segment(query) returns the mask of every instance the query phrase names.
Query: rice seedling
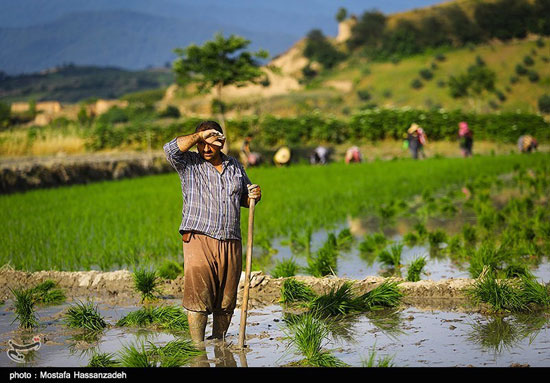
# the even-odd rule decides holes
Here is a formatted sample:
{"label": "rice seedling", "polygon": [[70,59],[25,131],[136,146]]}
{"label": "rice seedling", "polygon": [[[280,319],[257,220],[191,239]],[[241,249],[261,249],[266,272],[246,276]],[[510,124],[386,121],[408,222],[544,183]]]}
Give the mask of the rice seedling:
{"label": "rice seedling", "polygon": [[460,253],[462,249],[462,243],[461,239],[459,235],[454,235],[448,238],[448,244],[446,248],[446,250],[449,254],[450,255],[455,255]]}
{"label": "rice seedling", "polygon": [[439,211],[443,214],[447,216],[451,216],[455,215],[458,211],[457,207],[454,204],[450,198],[446,197],[442,197],[439,201]]}
{"label": "rice seedling", "polygon": [[430,245],[430,248],[438,249],[440,243],[443,243],[447,241],[447,236],[445,232],[440,229],[436,229],[435,231],[431,232],[428,233],[428,241]]}
{"label": "rice seedling", "polygon": [[306,268],[306,272],[313,276],[318,277],[322,277],[328,275],[336,275],[337,267],[337,254],[334,250],[329,248],[323,247],[316,253],[315,257],[308,259],[308,267]]}
{"label": "rice seedling", "polygon": [[296,275],[300,268],[298,264],[292,259],[286,259],[276,263],[275,267],[271,271],[272,277],[276,278],[287,277],[291,277]]}
{"label": "rice seedling", "polygon": [[159,306],[157,307],[146,307],[128,314],[119,320],[116,324],[117,326],[138,327],[152,327],[176,331],[183,331],[188,330],[188,325],[187,316],[184,310],[178,306]]}
{"label": "rice seedling", "polygon": [[157,363],[154,359],[153,355],[147,351],[143,342],[139,342],[135,344],[133,343],[125,345],[118,353],[117,358],[121,367],[156,367]]}
{"label": "rice seedling", "polygon": [[14,296],[15,310],[15,319],[11,322],[14,323],[17,319],[19,322],[19,328],[33,328],[38,326],[38,322],[34,307],[35,303],[35,298],[32,290],[28,289],[9,289]]}
{"label": "rice seedling", "polygon": [[372,253],[376,251],[387,244],[388,240],[383,233],[374,233],[374,234],[366,236],[364,240],[359,245],[359,251],[362,253]]}
{"label": "rice seedling", "polygon": [[290,346],[294,346],[296,350],[302,354],[305,358],[298,363],[299,365],[317,367],[342,367],[347,366],[344,362],[333,356],[330,352],[323,349],[324,346],[328,339],[329,332],[323,321],[310,313],[307,313],[296,317],[294,321],[287,324],[286,337],[290,342]]}
{"label": "rice seedling", "polygon": [[154,300],[155,298],[154,293],[160,293],[159,285],[160,281],[155,271],[148,271],[144,269],[139,269],[134,272],[133,276],[134,284],[134,289],[141,294],[141,301],[142,303],[147,300]]}
{"label": "rice seedling", "polygon": [[381,219],[383,224],[386,224],[391,222],[395,216],[397,212],[395,206],[392,204],[381,204],[377,209],[377,211]]}
{"label": "rice seedling", "polygon": [[308,258],[311,254],[311,246],[312,234],[313,230],[312,230],[311,226],[307,226],[303,234],[299,235],[294,231],[291,232],[289,243],[290,245],[291,251],[295,254],[305,253]]}
{"label": "rice seedling", "polygon": [[468,289],[467,293],[475,303],[485,303],[489,305],[492,311],[498,312],[505,311],[516,312],[528,310],[528,304],[523,298],[520,290],[509,280],[497,280],[493,272],[486,271],[484,275],[475,282],[472,288]]}
{"label": "rice seedling", "polygon": [[471,246],[476,244],[477,240],[477,231],[475,227],[469,224],[465,224],[462,228],[462,235],[465,244]]}
{"label": "rice seedling", "polygon": [[419,222],[414,225],[414,230],[417,232],[419,239],[423,239],[424,238],[428,235],[428,231],[426,227],[423,223]]}
{"label": "rice seedling", "polygon": [[347,251],[349,251],[354,241],[354,238],[349,228],[347,228],[340,231],[337,237],[337,246],[338,250]]}
{"label": "rice seedling", "polygon": [[523,301],[527,304],[532,304],[538,306],[546,307],[550,306],[550,292],[548,287],[539,283],[536,279],[529,276],[520,276],[520,296]]}
{"label": "rice seedling", "polygon": [[115,359],[115,355],[111,353],[94,353],[89,362],[87,366],[88,367],[95,367],[99,368],[112,367],[116,367],[119,365],[117,360]]}
{"label": "rice seedling", "polygon": [[407,232],[403,237],[403,242],[406,246],[411,247],[415,246],[419,241],[419,236],[414,232]]}
{"label": "rice seedling", "polygon": [[181,264],[171,260],[167,260],[162,263],[158,270],[159,277],[171,280],[175,279],[184,272],[183,267]]}
{"label": "rice seedling", "polygon": [[469,273],[472,278],[478,278],[484,269],[484,268],[488,268],[490,272],[500,270],[503,262],[508,256],[507,252],[501,247],[497,248],[493,242],[483,242],[477,250],[470,252],[469,259],[470,264],[468,269]]}
{"label": "rice seedling", "polygon": [[532,278],[533,276],[528,266],[522,263],[511,263],[505,267],[502,273],[505,279],[506,278],[516,278],[527,277]]}
{"label": "rice seedling", "polygon": [[181,339],[177,339],[167,343],[165,346],[157,346],[150,342],[146,352],[155,360],[157,365],[161,367],[179,367],[188,363],[193,357],[204,354],[205,352],[196,348],[190,340]]}
{"label": "rice seedling", "polygon": [[378,254],[378,261],[384,265],[394,268],[398,268],[402,266],[401,263],[401,256],[403,248],[403,244],[396,244],[391,246],[389,250],[385,249],[381,250]]}
{"label": "rice seedling", "polygon": [[270,256],[277,253],[279,251],[278,250],[272,247],[272,242],[270,238],[261,232],[260,234],[256,235],[254,239],[254,243],[255,247],[259,247],[261,249],[261,253],[263,253],[263,255],[267,255]]}
{"label": "rice seedling", "polygon": [[107,324],[102,317],[99,312],[97,305],[94,306],[93,302],[90,301],[86,303],[79,302],[69,307],[64,317],[66,325],[71,328],[77,328],[92,331],[99,331],[107,327]]}
{"label": "rice seedling", "polygon": [[330,289],[328,293],[316,297],[311,300],[308,305],[309,308],[312,313],[321,317],[327,317],[347,314],[356,309],[354,299],[354,295],[352,290],[353,284],[350,282],[344,282],[341,286]]}
{"label": "rice seedling", "polygon": [[410,282],[416,282],[420,280],[420,276],[425,265],[426,265],[426,261],[425,257],[419,257],[412,261],[408,268],[406,280]]}
{"label": "rice seedling", "polygon": [[383,283],[370,291],[355,298],[354,303],[355,310],[361,312],[389,307],[394,307],[400,304],[403,294],[399,289],[397,282],[385,281]]}
{"label": "rice seedling", "polygon": [[34,295],[35,302],[47,305],[55,305],[63,303],[67,299],[62,289],[57,288],[57,283],[52,280],[47,280],[32,288],[31,290]]}
{"label": "rice seedling", "polygon": [[283,283],[281,287],[281,294],[280,303],[307,302],[313,299],[316,295],[314,291],[308,286],[304,283],[297,280],[293,278],[287,278]]}
{"label": "rice seedling", "polygon": [[375,360],[377,355],[376,350],[376,345],[373,345],[373,349],[370,351],[367,359],[362,361],[362,367],[392,367],[394,366],[393,361],[394,357],[392,356],[388,356],[388,355],[381,357],[379,357],[377,361]]}

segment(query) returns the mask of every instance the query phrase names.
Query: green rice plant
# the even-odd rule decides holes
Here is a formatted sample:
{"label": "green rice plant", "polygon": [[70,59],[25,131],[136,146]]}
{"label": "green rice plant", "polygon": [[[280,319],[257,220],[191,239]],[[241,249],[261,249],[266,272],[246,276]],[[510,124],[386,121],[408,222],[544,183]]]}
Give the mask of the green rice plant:
{"label": "green rice plant", "polygon": [[378,205],[377,211],[383,223],[387,223],[391,222],[397,213],[395,206],[392,204],[383,204],[379,206]]}
{"label": "green rice plant", "polygon": [[414,232],[407,232],[403,237],[403,242],[406,246],[411,247],[415,246],[419,241],[419,236]]}
{"label": "green rice plant", "polygon": [[286,259],[276,263],[274,267],[271,272],[272,277],[276,278],[280,278],[291,277],[296,275],[300,268],[298,264],[292,259]]}
{"label": "green rice plant", "polygon": [[412,261],[408,268],[406,281],[415,282],[420,281],[420,276],[425,265],[426,265],[426,261],[425,257],[419,257]]}
{"label": "green rice plant", "polygon": [[475,303],[487,303],[493,311],[498,312],[506,311],[515,312],[524,311],[528,309],[528,305],[521,295],[521,291],[509,280],[497,280],[494,273],[487,270],[484,275],[475,281],[474,286],[467,290],[467,293]]}
{"label": "green rice plant", "polygon": [[546,307],[550,306],[550,292],[548,287],[539,283],[536,279],[529,276],[524,275],[520,277],[521,282],[519,287],[521,291],[521,299],[527,304],[532,304],[538,306]]}
{"label": "green rice plant", "polygon": [[439,201],[438,200],[439,204],[438,208],[441,213],[447,216],[451,216],[455,215],[458,211],[457,207],[454,204],[450,198],[446,197],[442,197]]}
{"label": "green rice plant", "polygon": [[117,321],[116,325],[123,327],[151,327],[175,331],[183,331],[188,330],[188,322],[186,313],[180,306],[158,306],[156,307],[146,307],[130,313]]}
{"label": "green rice plant", "polygon": [[428,235],[428,231],[426,227],[423,223],[419,222],[414,225],[414,229],[417,233],[420,240],[424,238]]}
{"label": "green rice plant", "polygon": [[401,263],[401,256],[403,248],[403,244],[395,244],[390,247],[389,251],[386,249],[381,250],[378,254],[378,261],[384,265],[394,268],[398,268],[402,266]]}
{"label": "green rice plant", "polygon": [[462,249],[462,243],[461,239],[459,235],[454,235],[448,238],[448,246],[446,247],[446,251],[451,255],[456,255],[460,253]]}
{"label": "green rice plant", "polygon": [[393,361],[394,357],[392,356],[388,356],[388,355],[381,357],[380,356],[376,362],[376,354],[377,356],[376,349],[376,345],[373,345],[373,349],[370,351],[367,359],[362,361],[362,367],[392,367],[394,366]]}
{"label": "green rice plant", "polygon": [[154,300],[155,298],[154,293],[160,293],[159,285],[160,281],[155,271],[148,271],[144,269],[139,269],[134,272],[133,276],[134,284],[134,289],[141,294],[141,301],[142,303],[147,300]]}
{"label": "green rice plant", "polygon": [[291,232],[290,239],[290,246],[291,250],[294,254],[305,253],[308,258],[311,254],[311,249],[312,233],[313,231],[311,226],[307,226],[303,234],[299,235],[294,231]]}
{"label": "green rice plant", "polygon": [[108,325],[100,314],[97,305],[94,306],[93,302],[90,301],[86,303],[78,302],[68,308],[67,312],[64,317],[66,325],[71,328],[75,328],[84,329],[90,331],[99,331],[104,329]]}
{"label": "green rice plant", "polygon": [[501,269],[503,261],[508,257],[508,253],[501,247],[503,246],[497,248],[493,242],[483,242],[477,250],[471,251],[470,250],[469,259],[470,264],[468,269],[469,273],[472,278],[478,278],[486,266],[491,271],[497,271]]}
{"label": "green rice plant", "polygon": [[33,293],[35,298],[35,302],[47,305],[55,305],[63,303],[67,299],[62,289],[57,288],[57,283],[52,280],[47,280],[37,285],[31,289]]}
{"label": "green rice plant", "polygon": [[447,241],[447,236],[445,232],[440,229],[436,229],[435,231],[431,232],[428,233],[428,241],[430,245],[430,248],[438,249],[440,243],[443,243]]}
{"label": "green rice plant", "polygon": [[15,317],[14,321],[12,323],[18,320],[20,328],[33,328],[38,326],[38,322],[34,307],[35,303],[35,298],[33,293],[31,289],[11,289],[10,287],[10,292],[14,295]]}
{"label": "green rice plant", "polygon": [[293,278],[289,278],[283,281],[281,288],[281,294],[280,303],[306,302],[311,301],[316,295],[314,291],[308,286],[304,283],[299,281]]}
{"label": "green rice plant", "polygon": [[383,283],[370,291],[359,296],[354,299],[353,306],[356,311],[364,312],[365,311],[376,310],[388,307],[394,307],[400,304],[403,294],[399,289],[397,282],[385,281]]}
{"label": "green rice plant", "polygon": [[469,246],[475,245],[477,241],[477,231],[475,227],[469,224],[465,224],[462,228],[462,236],[464,240],[464,243]]}
{"label": "green rice plant", "polygon": [[89,362],[87,366],[88,367],[104,368],[107,367],[115,367],[119,366],[118,362],[115,358],[115,355],[111,353],[94,353]]}
{"label": "green rice plant", "polygon": [[171,280],[173,280],[184,273],[184,270],[181,264],[172,260],[165,260],[159,268],[158,273],[159,277]]}
{"label": "green rice plant", "polygon": [[354,238],[349,228],[347,228],[340,231],[337,237],[337,246],[338,250],[346,251],[350,250],[354,241]]}
{"label": "green rice plant", "polygon": [[326,247],[322,247],[316,254],[315,257],[310,258],[308,261],[308,265],[306,269],[306,272],[313,276],[318,277],[322,277],[328,275],[336,275],[337,267],[337,253],[332,249]]}
{"label": "green rice plant", "polygon": [[287,324],[287,328],[285,332],[287,340],[290,340],[290,345],[295,347],[305,358],[298,363],[299,365],[317,367],[343,367],[347,366],[344,362],[333,356],[330,352],[323,349],[324,345],[328,339],[329,332],[323,321],[310,313],[306,313],[296,317],[292,323]]}
{"label": "green rice plant", "polygon": [[532,278],[533,276],[527,265],[522,263],[511,263],[505,267],[502,273],[505,279],[506,278],[515,278],[528,277]]}
{"label": "green rice plant", "polygon": [[117,354],[117,358],[121,367],[156,367],[157,363],[155,360],[153,355],[147,351],[143,342],[138,342],[125,345]]}
{"label": "green rice plant", "polygon": [[366,236],[364,240],[359,245],[359,251],[362,253],[372,253],[376,251],[387,244],[388,240],[383,233],[374,233],[374,234]]}
{"label": "green rice plant", "polygon": [[204,354],[205,352],[197,348],[193,345],[192,341],[183,339],[177,339],[167,343],[165,346],[157,346],[150,342],[147,350],[148,355],[155,360],[158,366],[163,367],[179,367],[188,363],[193,357]]}
{"label": "green rice plant", "polygon": [[318,316],[323,317],[342,315],[350,313],[351,311],[355,311],[354,302],[354,295],[352,290],[353,284],[350,282],[344,282],[341,286],[330,289],[328,293],[316,297],[311,300],[308,305],[310,312]]}

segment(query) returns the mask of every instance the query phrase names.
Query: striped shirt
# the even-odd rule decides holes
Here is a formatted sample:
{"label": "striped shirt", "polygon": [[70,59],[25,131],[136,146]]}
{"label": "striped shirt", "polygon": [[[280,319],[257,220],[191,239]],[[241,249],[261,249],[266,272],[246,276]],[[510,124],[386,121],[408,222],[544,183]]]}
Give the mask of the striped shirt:
{"label": "striped shirt", "polygon": [[182,220],[179,230],[180,234],[189,231],[199,232],[219,240],[225,240],[232,239],[241,240],[240,225],[240,206],[247,206],[247,200],[248,194],[247,185],[251,183],[242,165],[234,158],[221,153],[223,169],[221,173],[209,162],[203,159],[199,153],[187,151],[182,153],[177,145],[177,137],[163,146],[168,161],[178,173],[181,181],[183,199]]}

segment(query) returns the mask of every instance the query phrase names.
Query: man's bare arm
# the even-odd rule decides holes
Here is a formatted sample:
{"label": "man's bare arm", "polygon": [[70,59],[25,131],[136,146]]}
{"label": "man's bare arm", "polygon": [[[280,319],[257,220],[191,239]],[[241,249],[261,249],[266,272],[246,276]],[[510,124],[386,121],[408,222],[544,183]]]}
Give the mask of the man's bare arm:
{"label": "man's bare arm", "polygon": [[[178,136],[176,141],[178,146],[179,150],[183,152],[187,151],[199,142],[202,141],[206,141],[209,137],[220,139],[226,139],[219,132],[214,129],[207,130],[198,132],[183,136]],[[212,143],[216,144],[215,142]]]}

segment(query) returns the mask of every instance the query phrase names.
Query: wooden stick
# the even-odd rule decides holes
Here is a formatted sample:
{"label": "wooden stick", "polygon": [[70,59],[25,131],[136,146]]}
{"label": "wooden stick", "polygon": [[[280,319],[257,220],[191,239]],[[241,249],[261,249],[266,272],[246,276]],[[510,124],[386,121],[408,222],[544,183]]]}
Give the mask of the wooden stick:
{"label": "wooden stick", "polygon": [[242,349],[244,347],[247,315],[248,311],[248,305],[249,291],[251,268],[253,245],[254,210],[255,208],[255,199],[251,199],[249,209],[248,232],[247,244],[246,263],[244,286],[241,308],[241,315],[238,347]]}

